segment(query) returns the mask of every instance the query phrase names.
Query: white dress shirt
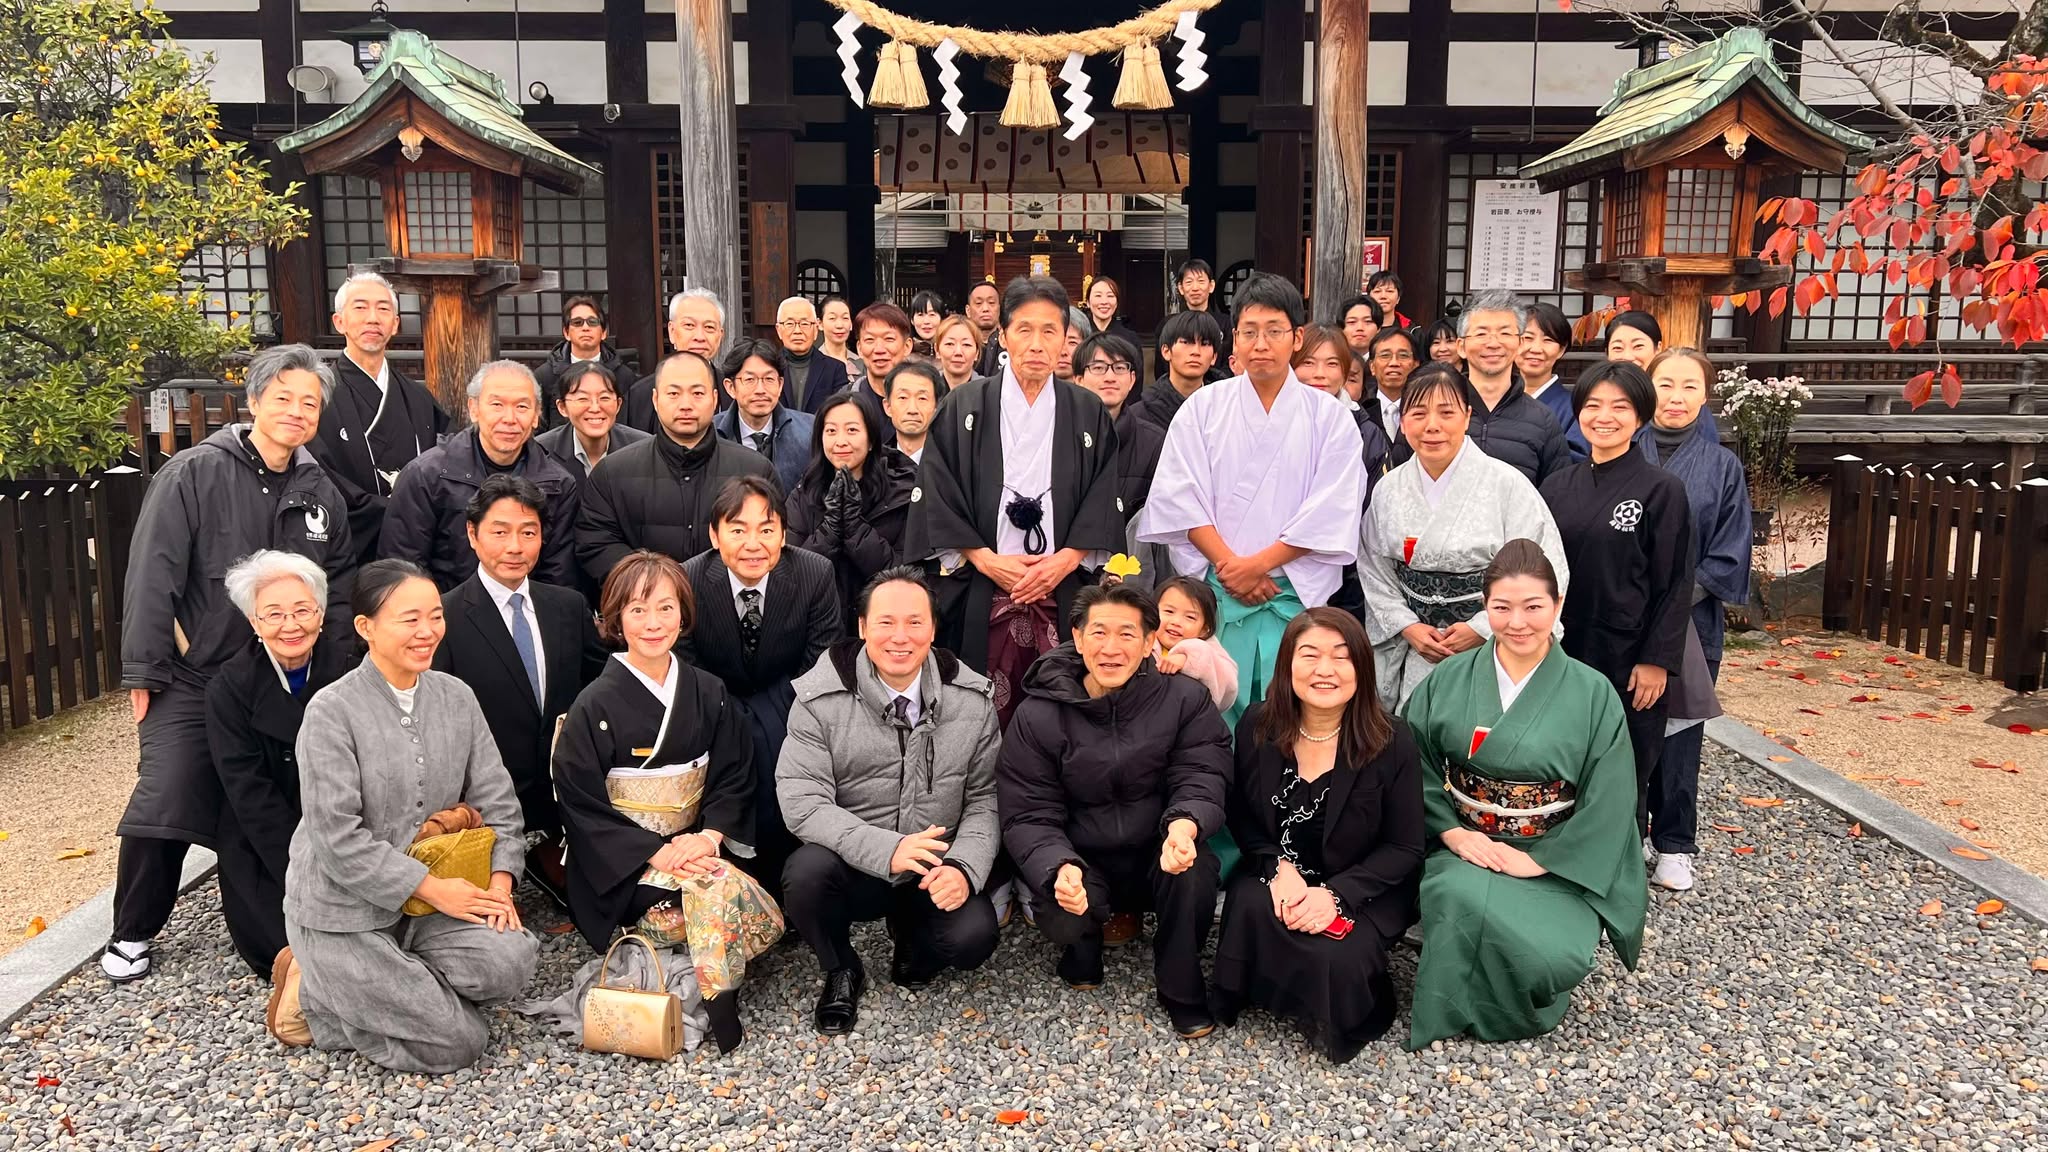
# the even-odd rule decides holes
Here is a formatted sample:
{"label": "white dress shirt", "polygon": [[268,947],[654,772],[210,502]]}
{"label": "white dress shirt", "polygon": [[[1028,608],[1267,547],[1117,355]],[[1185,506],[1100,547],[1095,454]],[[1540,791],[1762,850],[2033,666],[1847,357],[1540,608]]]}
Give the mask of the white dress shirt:
{"label": "white dress shirt", "polygon": [[744,412],[736,412],[736,429],[738,436],[738,443],[742,446],[758,452],[765,450],[766,442],[757,445],[752,438],[757,434],[772,434],[773,414],[758,427],[754,426]]}
{"label": "white dress shirt", "polygon": [[907,687],[899,691],[883,682],[883,687],[892,693],[891,707],[893,708],[893,699],[898,697],[908,699],[906,714],[908,722],[914,728],[921,717],[923,706],[921,690],[921,679],[922,675],[921,670]]}
{"label": "white dress shirt", "polygon": [[761,593],[760,606],[765,618],[766,601],[765,596],[767,581],[765,574],[758,583],[750,585],[742,581],[730,568],[727,569],[736,615],[744,617],[747,608],[740,598],[742,591],[751,589]]}
{"label": "white dress shirt", "polygon": [[1399,434],[1401,427],[1401,415],[1399,397],[1390,399],[1382,392],[1375,387],[1374,394],[1378,403],[1384,431],[1390,441]]}
{"label": "white dress shirt", "polygon": [[478,573],[482,585],[491,597],[507,630],[508,638],[512,635],[512,611],[509,598],[516,593],[522,597],[522,608],[532,640],[540,684],[540,700],[546,700],[547,674],[541,628],[535,611],[530,582],[524,579],[517,588],[507,588],[480,567]]}

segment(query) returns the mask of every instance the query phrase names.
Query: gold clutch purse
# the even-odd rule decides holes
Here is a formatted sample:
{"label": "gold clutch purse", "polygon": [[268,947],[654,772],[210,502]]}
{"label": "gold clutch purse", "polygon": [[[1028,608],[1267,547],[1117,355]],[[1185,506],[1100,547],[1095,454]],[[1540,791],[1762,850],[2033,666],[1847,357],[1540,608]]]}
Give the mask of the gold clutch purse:
{"label": "gold clutch purse", "polygon": [[[441,878],[460,878],[468,880],[479,888],[488,888],[490,884],[492,855],[495,843],[495,832],[487,826],[425,837],[414,842],[408,850],[408,855],[428,866],[430,875]],[[405,902],[401,911],[407,916],[424,916],[436,911],[431,905],[415,896]]]}
{"label": "gold clutch purse", "polygon": [[[613,942],[600,966],[596,984],[586,996],[583,1008],[583,1046],[586,1050],[662,1060],[672,1059],[682,1048],[683,1034],[680,998],[668,991],[657,951],[644,937],[628,931]],[[647,951],[654,976],[651,989],[612,987],[607,982],[607,970],[612,953],[630,940]]]}

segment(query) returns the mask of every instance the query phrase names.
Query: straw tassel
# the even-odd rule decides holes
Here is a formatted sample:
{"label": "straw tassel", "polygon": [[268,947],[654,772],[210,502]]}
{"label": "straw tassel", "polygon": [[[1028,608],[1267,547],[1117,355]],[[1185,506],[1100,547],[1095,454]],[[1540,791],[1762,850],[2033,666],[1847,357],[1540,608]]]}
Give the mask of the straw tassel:
{"label": "straw tassel", "polygon": [[1013,68],[1008,98],[1000,117],[1003,126],[1037,128],[1054,128],[1061,122],[1052,97],[1044,66],[1035,62],[1018,62]]}
{"label": "straw tassel", "polygon": [[1151,41],[1144,41],[1124,49],[1120,80],[1113,99],[1114,107],[1124,110],[1158,110],[1172,107],[1172,96],[1165,77],[1158,45]]}
{"label": "straw tassel", "polygon": [[885,44],[879,56],[876,74],[867,99],[869,106],[888,109],[916,109],[928,106],[929,98],[913,44],[893,39]]}

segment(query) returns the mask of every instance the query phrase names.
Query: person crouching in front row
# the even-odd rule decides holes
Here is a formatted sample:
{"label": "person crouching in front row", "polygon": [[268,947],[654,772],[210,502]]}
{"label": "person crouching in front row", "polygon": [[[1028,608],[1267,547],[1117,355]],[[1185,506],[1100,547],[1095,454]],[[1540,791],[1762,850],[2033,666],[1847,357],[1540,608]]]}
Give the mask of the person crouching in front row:
{"label": "person crouching in front row", "polygon": [[777,796],[789,828],[800,842],[783,871],[787,916],[818,957],[825,976],[814,1019],[819,1032],[832,1036],[853,1031],[867,977],[849,938],[852,922],[887,918],[895,940],[891,982],[914,991],[928,986],[943,967],[972,971],[986,961],[997,945],[996,915],[984,889],[999,844],[995,772],[1000,744],[990,681],[934,645],[937,606],[920,570],[908,566],[882,570],[864,589],[859,607],[860,641],[841,642],[795,683],[796,698],[776,771]]}
{"label": "person crouching in front row", "polygon": [[[538,941],[522,927],[511,893],[523,869],[523,827],[518,796],[470,687],[430,666],[444,632],[442,601],[433,581],[411,562],[384,559],[361,567],[353,590],[354,627],[368,646],[368,658],[309,702],[297,741],[303,813],[291,843],[284,908],[287,945],[276,957],[265,1025],[285,1046],[357,1051],[381,1067],[439,1074],[468,1067],[482,1055],[489,1033],[482,1006],[505,1002],[523,991],[536,967]],[[495,833],[486,888],[459,877],[437,877],[407,851],[428,821],[466,805]],[[427,915],[407,916],[402,910],[413,897],[432,907]]]}

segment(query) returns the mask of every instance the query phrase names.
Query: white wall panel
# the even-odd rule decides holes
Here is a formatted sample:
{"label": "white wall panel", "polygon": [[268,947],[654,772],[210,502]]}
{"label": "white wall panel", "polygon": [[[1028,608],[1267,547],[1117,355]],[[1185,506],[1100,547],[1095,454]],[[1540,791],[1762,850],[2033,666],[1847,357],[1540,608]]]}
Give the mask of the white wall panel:
{"label": "white wall panel", "polygon": [[[679,104],[681,89],[681,61],[676,41],[647,42],[649,102],[657,104]],[[733,80],[736,102],[742,104],[750,102],[750,68],[745,42],[735,42],[733,46]]]}
{"label": "white wall panel", "polygon": [[[1837,44],[1867,73],[1874,76],[1890,98],[1902,104],[1943,104],[1953,100],[1974,101],[1982,90],[1980,82],[1966,73],[1947,66],[1946,62],[1928,54],[1912,53],[1887,42],[1841,40]],[[1807,47],[1800,77],[1800,94],[1810,103],[1838,105],[1868,105],[1877,103],[1865,85],[1817,44]],[[1980,50],[1995,56],[1999,44],[1978,40],[1972,43]]]}
{"label": "white wall panel", "polygon": [[1452,42],[1449,46],[1447,100],[1452,106],[1529,106],[1532,68],[1536,73],[1536,104],[1540,107],[1599,107],[1612,95],[1614,82],[1635,64],[1635,52],[1603,42],[1553,42],[1538,46],[1527,43]]}
{"label": "white wall panel", "polygon": [[215,61],[207,77],[213,100],[218,103],[261,103],[264,98],[264,80],[262,68],[262,42],[258,40],[180,39],[179,44],[197,61],[209,52]]}

